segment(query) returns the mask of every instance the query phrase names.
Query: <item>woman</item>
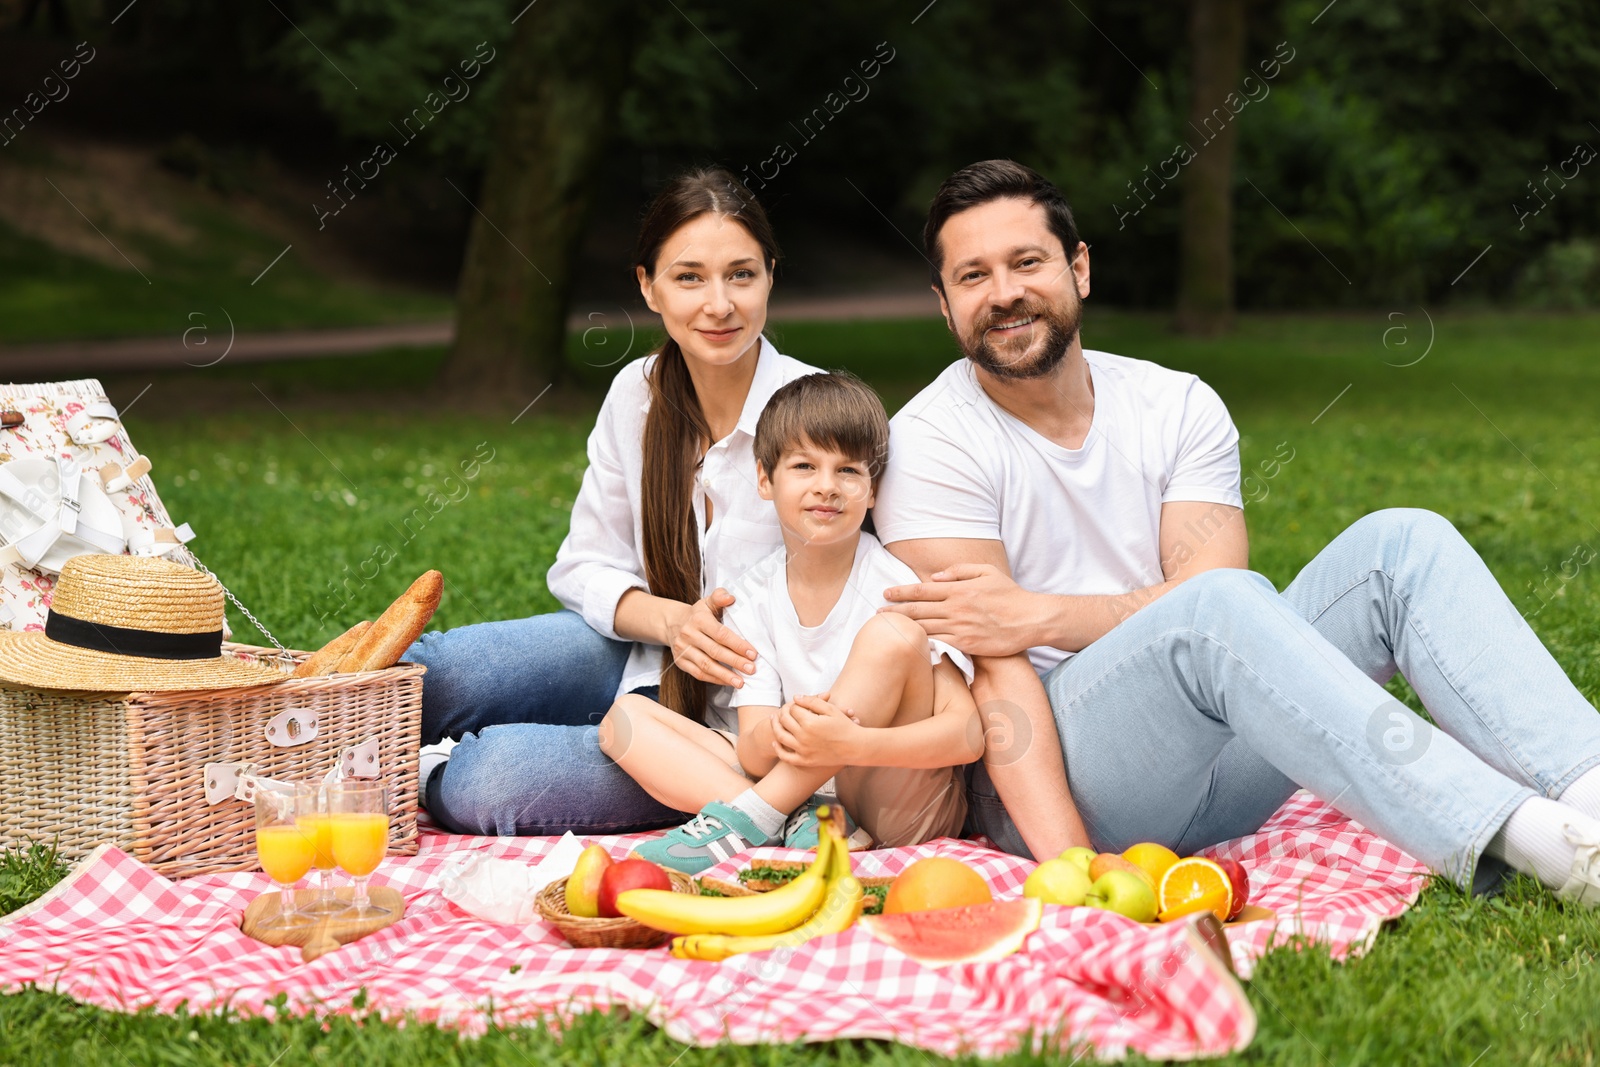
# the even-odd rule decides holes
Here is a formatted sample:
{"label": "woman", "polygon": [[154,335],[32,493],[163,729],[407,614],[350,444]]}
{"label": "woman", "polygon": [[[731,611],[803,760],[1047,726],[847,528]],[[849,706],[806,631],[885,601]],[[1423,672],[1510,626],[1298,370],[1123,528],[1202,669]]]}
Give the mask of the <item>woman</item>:
{"label": "woman", "polygon": [[420,788],[432,817],[455,832],[498,835],[628,831],[678,824],[687,817],[653,800],[598,749],[595,727],[618,694],[641,692],[692,718],[753,669],[754,650],[718,619],[734,598],[722,587],[783,543],[775,513],[758,495],[752,441],[758,416],[774,390],[815,369],[781,354],[762,336],[778,249],[764,211],[730,171],[714,168],[686,173],[668,184],[645,213],[635,257],[636,275],[647,306],[661,316],[668,338],[659,352],[625,365],[613,381],[588,442],[589,465],[547,584],[567,611],[423,634],[403,658],[428,666],[423,695],[423,743],[459,738],[442,764],[425,749]]}

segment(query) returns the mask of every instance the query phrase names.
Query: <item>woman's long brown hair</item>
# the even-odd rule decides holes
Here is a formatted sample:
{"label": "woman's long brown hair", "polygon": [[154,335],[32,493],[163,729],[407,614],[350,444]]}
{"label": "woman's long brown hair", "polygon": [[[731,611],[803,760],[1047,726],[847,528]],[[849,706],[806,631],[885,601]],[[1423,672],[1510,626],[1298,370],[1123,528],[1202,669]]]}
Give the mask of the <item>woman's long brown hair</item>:
{"label": "woman's long brown hair", "polygon": [[[661,348],[649,374],[650,404],[643,432],[642,527],[645,574],[651,594],[690,604],[701,598],[702,562],[693,504],[693,481],[704,450],[711,444],[710,432],[679,344],[669,337]],[[770,224],[762,207],[732,173],[721,167],[691,170],[673,179],[659,192],[644,214],[634,260],[653,279],[659,255],[668,238],[681,227],[704,214],[719,214],[740,223],[761,247],[769,272],[780,255]],[[708,698],[706,684],[683,671],[674,661],[670,646],[664,650],[659,701],[668,707],[700,722]]]}

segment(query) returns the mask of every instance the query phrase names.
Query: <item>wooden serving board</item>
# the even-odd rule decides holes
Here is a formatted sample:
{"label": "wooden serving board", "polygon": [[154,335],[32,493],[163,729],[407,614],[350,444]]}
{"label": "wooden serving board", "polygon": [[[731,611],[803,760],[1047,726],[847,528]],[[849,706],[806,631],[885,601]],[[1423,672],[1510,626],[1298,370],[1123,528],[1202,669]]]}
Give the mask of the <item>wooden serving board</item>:
{"label": "wooden serving board", "polygon": [[[370,886],[369,895],[372,904],[390,909],[390,914],[360,920],[339,918],[335,916],[316,916],[313,923],[288,929],[260,929],[280,912],[280,894],[276,889],[261,893],[245,908],[240,928],[246,935],[273,946],[292,945],[301,947],[303,962],[309,962],[334,949],[388,926],[404,916],[404,899],[398,891],[388,886]],[[318,895],[317,889],[297,890],[296,905],[303,908],[312,903]],[[335,897],[345,904],[353,903],[353,886],[335,889]]]}

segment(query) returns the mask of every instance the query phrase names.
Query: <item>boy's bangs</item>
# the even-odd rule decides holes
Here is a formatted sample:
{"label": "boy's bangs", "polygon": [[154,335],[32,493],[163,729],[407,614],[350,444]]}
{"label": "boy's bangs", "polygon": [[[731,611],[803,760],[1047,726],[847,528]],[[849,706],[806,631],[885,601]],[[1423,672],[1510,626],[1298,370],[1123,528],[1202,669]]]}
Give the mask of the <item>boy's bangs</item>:
{"label": "boy's bangs", "polygon": [[755,458],[769,473],[774,470],[783,454],[796,448],[803,441],[866,462],[874,480],[881,471],[887,458],[888,422],[881,402],[871,388],[844,371],[808,375],[794,380],[773,393],[756,427]]}

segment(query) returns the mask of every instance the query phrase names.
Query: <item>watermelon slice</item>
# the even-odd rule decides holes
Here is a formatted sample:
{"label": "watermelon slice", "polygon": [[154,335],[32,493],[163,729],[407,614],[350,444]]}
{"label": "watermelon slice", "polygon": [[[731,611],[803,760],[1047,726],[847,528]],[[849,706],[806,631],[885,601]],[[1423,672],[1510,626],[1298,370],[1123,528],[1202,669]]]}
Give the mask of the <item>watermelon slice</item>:
{"label": "watermelon slice", "polygon": [[949,908],[862,917],[860,921],[875,938],[929,967],[997,960],[1020,949],[1028,935],[1039,927],[1042,915],[1043,902],[1035,897]]}

